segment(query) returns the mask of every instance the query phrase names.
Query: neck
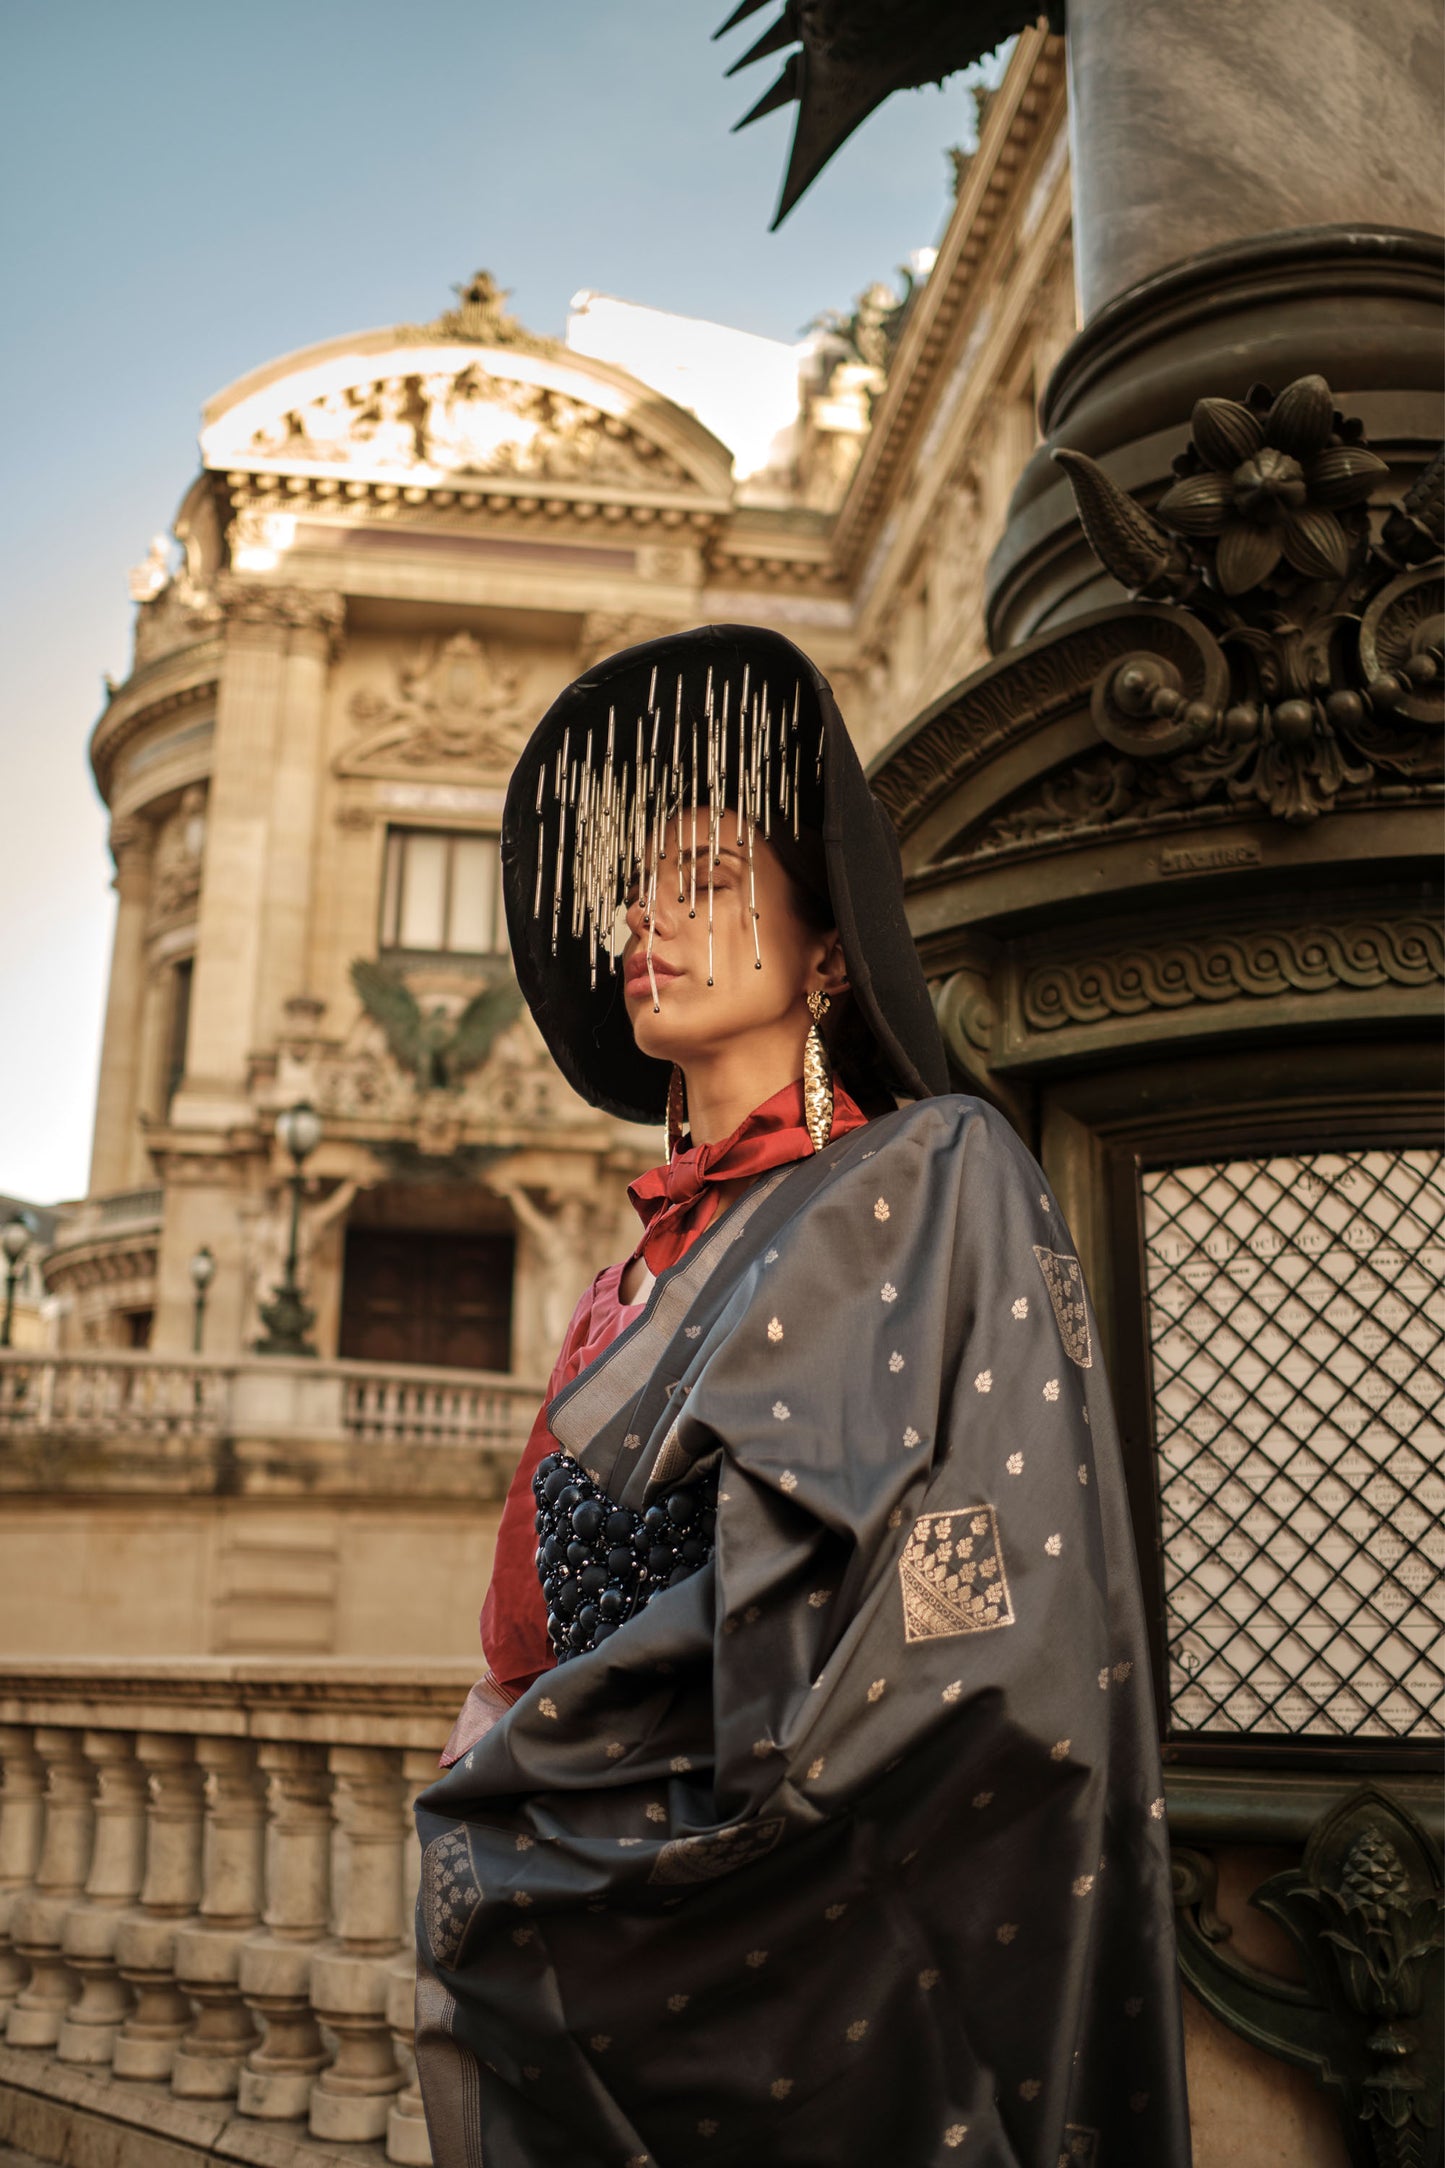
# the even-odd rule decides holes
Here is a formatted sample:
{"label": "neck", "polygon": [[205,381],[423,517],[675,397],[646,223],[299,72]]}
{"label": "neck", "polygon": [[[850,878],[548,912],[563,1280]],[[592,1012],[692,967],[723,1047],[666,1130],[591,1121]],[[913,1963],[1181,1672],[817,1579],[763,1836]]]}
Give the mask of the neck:
{"label": "neck", "polygon": [[800,1026],[787,1019],[766,1031],[752,1032],[721,1047],[697,1051],[684,1066],[688,1129],[695,1146],[729,1137],[755,1108],[802,1075],[806,1020]]}

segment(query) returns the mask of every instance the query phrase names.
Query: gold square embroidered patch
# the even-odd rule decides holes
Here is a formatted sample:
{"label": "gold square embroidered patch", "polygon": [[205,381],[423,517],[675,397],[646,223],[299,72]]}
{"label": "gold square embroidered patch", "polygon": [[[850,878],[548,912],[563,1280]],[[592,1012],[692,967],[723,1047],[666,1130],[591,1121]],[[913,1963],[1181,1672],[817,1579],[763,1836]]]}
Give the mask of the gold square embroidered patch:
{"label": "gold square embroidered patch", "polygon": [[906,1641],[915,1642],[987,1630],[1015,1623],[999,1544],[996,1508],[986,1503],[955,1511],[928,1514],[916,1521],[899,1562]]}
{"label": "gold square embroidered patch", "polygon": [[1076,1257],[1054,1252],[1045,1246],[1033,1245],[1033,1251],[1046,1285],[1066,1353],[1075,1364],[1085,1368],[1092,1367],[1092,1350],[1085,1292],[1081,1268]]}

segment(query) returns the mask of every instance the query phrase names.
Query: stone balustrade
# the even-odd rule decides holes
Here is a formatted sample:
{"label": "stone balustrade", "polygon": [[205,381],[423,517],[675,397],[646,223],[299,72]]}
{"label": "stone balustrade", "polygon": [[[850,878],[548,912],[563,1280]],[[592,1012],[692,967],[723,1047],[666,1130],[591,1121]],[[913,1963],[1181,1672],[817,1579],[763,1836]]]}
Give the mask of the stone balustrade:
{"label": "stone balustrade", "polygon": [[221,2156],[300,2168],[314,2160],[428,2164],[430,2155],[411,2049],[414,1974],[412,1919],[419,1866],[411,1803],[436,1772],[436,1757],[476,1666],[203,1659],[166,1662],[0,1662],[0,2135],[48,2159],[103,2158],[117,2168],[146,2168],[161,2137],[167,2162]]}
{"label": "stone balustrade", "polygon": [[144,1354],[114,1353],[101,1358],[0,1351],[0,1440],[20,1436],[130,1437],[147,1439],[216,1434],[223,1429],[235,1366],[202,1361],[156,1359]]}
{"label": "stone balustrade", "polygon": [[98,1356],[0,1351],[0,1441],[58,1437],[93,1441],[306,1436],[364,1441],[381,1445],[450,1444],[515,1450],[524,1442],[540,1396],[537,1385],[502,1374],[361,1363],[279,1359],[175,1358],[117,1351]]}

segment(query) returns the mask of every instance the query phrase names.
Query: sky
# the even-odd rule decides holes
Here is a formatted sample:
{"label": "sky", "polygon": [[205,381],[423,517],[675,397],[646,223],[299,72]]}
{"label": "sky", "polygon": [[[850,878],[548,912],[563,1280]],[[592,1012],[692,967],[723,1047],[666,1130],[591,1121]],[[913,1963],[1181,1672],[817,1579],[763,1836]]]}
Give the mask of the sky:
{"label": "sky", "polygon": [[790,109],[730,134],[773,77],[775,57],[728,81],[724,71],[776,12],[772,5],[715,45],[728,0],[411,0],[40,0],[0,0],[0,75],[8,86],[0,158],[0,265],[7,304],[0,344],[0,412],[8,413],[0,543],[0,1191],[45,1203],[85,1193],[112,915],[106,821],[85,757],[107,674],[127,675],[132,614],[125,576],[171,519],[196,469],[199,411],[208,397],[250,369],[313,342],[370,327],[431,319],[476,268],[488,267],[512,293],[511,310],[538,333],[562,334],[571,295],[587,287],[786,340],[939,237],[951,200],[946,147],[973,139],[973,99],[965,81],[894,98],[854,136],[776,236],[768,230],[792,132]]}

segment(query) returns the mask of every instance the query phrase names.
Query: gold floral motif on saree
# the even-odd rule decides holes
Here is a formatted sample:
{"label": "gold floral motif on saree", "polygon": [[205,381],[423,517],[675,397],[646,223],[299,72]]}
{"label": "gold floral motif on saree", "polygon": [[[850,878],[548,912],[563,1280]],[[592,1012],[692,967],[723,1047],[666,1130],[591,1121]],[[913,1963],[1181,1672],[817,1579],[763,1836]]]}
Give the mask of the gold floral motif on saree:
{"label": "gold floral motif on saree", "polygon": [[440,1834],[427,1845],[422,1857],[423,1910],[431,1952],[438,1967],[454,1970],[468,1932],[484,1898],[472,1860],[469,1832],[460,1824]]}
{"label": "gold floral motif on saree", "polygon": [[654,1883],[685,1885],[712,1880],[746,1867],[772,1850],[780,1840],[785,1824],[781,1816],[750,1824],[736,1825],[713,1832],[674,1840],[662,1846],[648,1879]]}
{"label": "gold floral motif on saree", "polygon": [[1057,1253],[1044,1246],[1034,1244],[1033,1251],[1048,1292],[1066,1353],[1075,1364],[1083,1368],[1092,1367],[1091,1339],[1082,1271],[1076,1257]]}
{"label": "gold floral motif on saree", "polygon": [[954,1511],[924,1515],[915,1522],[899,1563],[906,1641],[916,1642],[993,1629],[1015,1623],[999,1543],[996,1509],[989,1503]]}

